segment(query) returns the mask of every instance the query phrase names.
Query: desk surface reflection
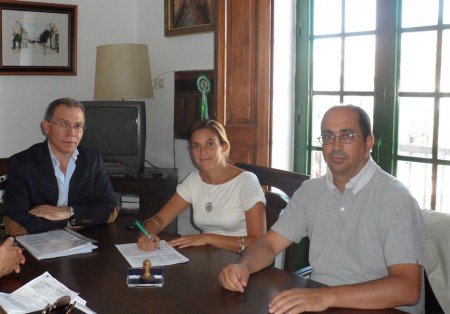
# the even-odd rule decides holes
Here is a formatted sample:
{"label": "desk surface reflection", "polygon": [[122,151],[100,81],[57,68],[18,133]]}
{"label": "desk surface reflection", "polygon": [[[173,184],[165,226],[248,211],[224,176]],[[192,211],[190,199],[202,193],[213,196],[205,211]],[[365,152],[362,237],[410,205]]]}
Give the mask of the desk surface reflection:
{"label": "desk surface reflection", "polygon": [[[126,274],[129,264],[116,248],[115,244],[131,243],[136,241],[139,231],[127,229],[127,225],[132,224],[134,220],[129,217],[120,217],[112,224],[87,228],[78,232],[98,241],[98,249],[91,253],[39,261],[25,252],[27,260],[20,274],[12,274],[0,279],[0,291],[10,293],[46,271],[72,290],[80,292],[80,296],[87,301],[87,306],[99,314],[109,313],[268,313],[267,304],[280,291],[295,287],[319,287],[318,283],[298,277],[286,272],[270,267],[251,276],[249,285],[243,294],[225,290],[220,286],[218,275],[223,267],[236,261],[239,255],[209,246],[180,249],[181,253],[189,258],[189,263],[165,266],[165,283],[163,288],[129,288],[126,284]],[[368,311],[341,309],[331,309],[325,313],[403,313],[396,310]],[[160,238],[169,239],[174,235],[164,234]]]}

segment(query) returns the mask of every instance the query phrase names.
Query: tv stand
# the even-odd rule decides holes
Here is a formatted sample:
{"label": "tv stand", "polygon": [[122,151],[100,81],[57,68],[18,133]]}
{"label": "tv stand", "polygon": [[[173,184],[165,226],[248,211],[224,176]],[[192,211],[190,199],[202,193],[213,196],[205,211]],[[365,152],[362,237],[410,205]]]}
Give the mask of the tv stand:
{"label": "tv stand", "polygon": [[[157,172],[157,176],[152,173],[146,172],[144,174],[132,175],[110,175],[111,181],[114,191],[123,194],[138,194],[140,199],[140,209],[138,213],[119,212],[119,216],[135,216],[136,219],[143,220],[148,218],[156,213],[170,198],[175,193],[178,182],[177,169],[169,168],[162,168]],[[175,220],[165,229],[168,231],[177,233],[177,220]]]}
{"label": "tv stand", "polygon": [[124,163],[116,161],[104,161],[104,164],[107,171],[111,176],[115,176],[115,175],[119,176],[123,174],[127,171],[127,167]]}

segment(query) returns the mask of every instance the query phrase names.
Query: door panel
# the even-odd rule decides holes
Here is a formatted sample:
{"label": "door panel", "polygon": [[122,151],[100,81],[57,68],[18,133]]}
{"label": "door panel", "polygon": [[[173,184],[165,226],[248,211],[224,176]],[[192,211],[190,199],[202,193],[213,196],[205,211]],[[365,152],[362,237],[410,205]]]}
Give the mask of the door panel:
{"label": "door panel", "polygon": [[270,133],[271,79],[272,1],[268,0],[259,1],[255,0],[217,0],[217,7],[216,56],[217,108],[217,120],[223,124],[227,132],[231,145],[230,159],[233,163],[240,162],[258,164],[268,166],[270,162]]}

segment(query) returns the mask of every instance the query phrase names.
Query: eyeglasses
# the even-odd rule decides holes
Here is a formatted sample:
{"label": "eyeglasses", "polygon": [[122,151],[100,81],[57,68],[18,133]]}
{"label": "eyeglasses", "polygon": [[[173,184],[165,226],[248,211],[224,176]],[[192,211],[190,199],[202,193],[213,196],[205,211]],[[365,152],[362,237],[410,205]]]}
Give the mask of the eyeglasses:
{"label": "eyeglasses", "polygon": [[71,299],[69,296],[63,296],[56,300],[53,304],[49,304],[43,309],[42,314],[47,314],[51,313],[58,314],[70,314],[73,312],[75,305],[76,301],[72,304],[70,303]]}
{"label": "eyeglasses", "polygon": [[338,135],[331,134],[327,134],[321,135],[318,139],[321,144],[326,145],[332,144],[334,143],[336,138],[340,138],[339,139],[342,144],[350,144],[354,143],[357,139],[358,137],[362,137],[364,135],[357,135],[353,132],[343,132]]}
{"label": "eyeglasses", "polygon": [[76,133],[81,133],[88,128],[82,123],[76,123],[72,126],[68,121],[62,120],[58,122],[53,122],[55,121],[48,120],[48,122],[53,124],[57,126],[59,130],[65,131],[67,132],[68,130],[73,128]]}

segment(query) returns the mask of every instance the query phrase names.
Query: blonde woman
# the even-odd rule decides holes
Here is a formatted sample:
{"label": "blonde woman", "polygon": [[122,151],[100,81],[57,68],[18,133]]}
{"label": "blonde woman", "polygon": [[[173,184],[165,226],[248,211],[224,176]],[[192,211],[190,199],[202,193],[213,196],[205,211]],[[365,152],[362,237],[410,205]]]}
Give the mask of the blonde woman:
{"label": "blonde woman", "polygon": [[221,124],[213,120],[201,120],[191,129],[189,142],[193,159],[199,171],[191,173],[178,185],[176,193],[172,197],[158,213],[144,221],[144,226],[154,239],[154,242],[142,234],[138,238],[138,248],[145,250],[155,250],[160,240],[157,234],[161,231],[181,213],[192,205],[193,209],[193,220],[196,227],[203,231],[199,234],[184,235],[169,242],[170,245],[182,248],[193,246],[211,245],[226,250],[242,253],[247,246],[266,232],[265,203],[265,197],[257,178],[252,172],[247,172],[228,163],[228,157],[230,146],[225,130]]}

